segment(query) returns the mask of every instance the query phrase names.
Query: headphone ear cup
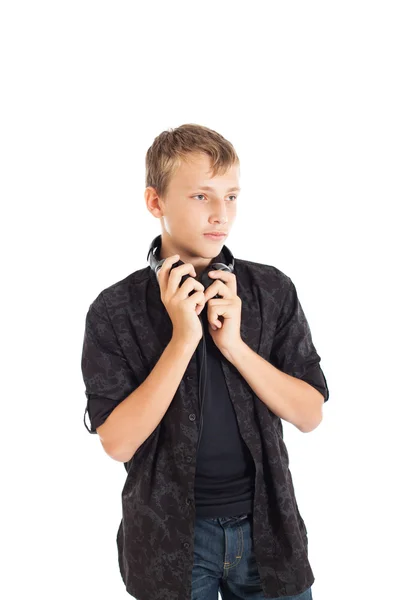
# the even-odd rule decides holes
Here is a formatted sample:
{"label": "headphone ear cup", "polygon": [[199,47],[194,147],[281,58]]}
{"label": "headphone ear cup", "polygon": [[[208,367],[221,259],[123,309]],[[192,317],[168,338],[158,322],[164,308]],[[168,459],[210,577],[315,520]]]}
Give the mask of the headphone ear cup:
{"label": "headphone ear cup", "polygon": [[[171,266],[170,273],[171,275],[172,270],[177,267],[185,264],[185,262],[180,259],[177,261]],[[190,276],[191,275],[186,273],[182,276],[178,286],[180,288],[183,284]],[[189,296],[196,292],[194,290],[189,293]],[[166,260],[162,259],[161,264]]]}
{"label": "headphone ear cup", "polygon": [[[166,259],[165,258],[158,261],[154,261],[153,265],[151,265],[157,276],[158,274],[159,269],[160,270]],[[180,259],[174,263],[171,267],[170,271],[171,273],[172,269],[184,264],[186,264],[181,260]],[[182,282],[186,279],[182,278]]]}

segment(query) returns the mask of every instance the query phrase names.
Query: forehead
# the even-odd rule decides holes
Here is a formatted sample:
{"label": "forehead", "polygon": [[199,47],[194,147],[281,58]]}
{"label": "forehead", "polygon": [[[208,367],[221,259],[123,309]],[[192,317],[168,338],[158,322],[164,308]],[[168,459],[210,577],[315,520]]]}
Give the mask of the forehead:
{"label": "forehead", "polygon": [[172,178],[171,183],[174,181],[181,186],[190,189],[194,187],[204,187],[214,188],[222,186],[239,188],[239,165],[233,165],[227,169],[225,173],[212,177],[211,164],[211,160],[209,156],[205,154],[197,154],[186,157],[177,168]]}

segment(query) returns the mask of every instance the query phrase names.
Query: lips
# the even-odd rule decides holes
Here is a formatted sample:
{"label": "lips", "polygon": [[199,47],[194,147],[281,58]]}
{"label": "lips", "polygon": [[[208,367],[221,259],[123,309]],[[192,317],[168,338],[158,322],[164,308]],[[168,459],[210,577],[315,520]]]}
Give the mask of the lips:
{"label": "lips", "polygon": [[209,235],[215,237],[221,237],[221,238],[226,236],[228,234],[224,233],[209,232],[204,234],[205,235]]}

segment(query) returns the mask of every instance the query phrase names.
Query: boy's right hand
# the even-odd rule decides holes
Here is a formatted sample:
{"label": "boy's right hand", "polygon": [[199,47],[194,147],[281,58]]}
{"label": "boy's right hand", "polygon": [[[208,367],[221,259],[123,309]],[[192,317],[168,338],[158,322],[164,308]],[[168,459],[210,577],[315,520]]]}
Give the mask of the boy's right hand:
{"label": "boy's right hand", "polygon": [[[202,323],[198,316],[204,307],[205,302],[204,297],[204,286],[194,278],[196,275],[194,267],[191,263],[186,263],[173,268],[173,264],[179,261],[179,255],[174,255],[166,258],[162,266],[157,275],[159,281],[160,289],[161,299],[170,317],[173,327],[173,334],[174,338],[187,343],[191,343],[196,346],[202,337],[203,333]],[[180,286],[182,276],[186,274],[191,274],[182,285]],[[194,290],[198,291],[189,296],[189,293]]]}

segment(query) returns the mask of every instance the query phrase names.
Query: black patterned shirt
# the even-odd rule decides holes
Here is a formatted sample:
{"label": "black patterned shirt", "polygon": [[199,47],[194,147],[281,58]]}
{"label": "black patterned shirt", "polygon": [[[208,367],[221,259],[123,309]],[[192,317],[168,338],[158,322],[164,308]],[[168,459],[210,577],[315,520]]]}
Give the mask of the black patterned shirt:
{"label": "black patterned shirt", "polygon": [[[299,511],[294,491],[281,420],[256,395],[236,368],[224,356],[209,345],[211,337],[207,338],[207,363],[212,365],[214,376],[205,397],[202,439],[215,440],[211,423],[214,414],[209,405],[218,402],[219,434],[231,439],[228,456],[221,456],[226,445],[214,445],[213,486],[207,485],[206,452],[210,452],[210,443],[199,444],[199,388],[198,367],[200,343],[161,422],[124,466],[127,474],[122,493],[122,517],[116,536],[120,572],[127,592],[139,600],[189,600],[191,596],[195,519],[197,514],[223,516],[251,511],[253,520],[254,550],[265,598],[275,598],[300,594],[311,586],[315,579],[309,562],[307,529]],[[86,318],[81,364],[92,434],[104,422],[113,409],[143,382],[156,364],[172,336],[172,323],[161,300],[158,282],[150,266],[134,272],[100,292],[89,307]],[[243,341],[261,356],[283,372],[302,379],[320,391],[327,402],[329,395],[328,387],[295,286],[289,276],[273,266],[235,258],[237,293],[242,302],[241,335]],[[212,262],[225,262],[223,251]]]}

